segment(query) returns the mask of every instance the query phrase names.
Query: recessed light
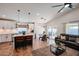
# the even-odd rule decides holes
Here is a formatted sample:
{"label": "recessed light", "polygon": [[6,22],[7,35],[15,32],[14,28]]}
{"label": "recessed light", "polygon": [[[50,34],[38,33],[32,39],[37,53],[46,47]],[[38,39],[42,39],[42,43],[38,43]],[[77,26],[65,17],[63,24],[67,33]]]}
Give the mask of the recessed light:
{"label": "recessed light", "polygon": [[39,13],[35,14],[38,16],[41,14]]}

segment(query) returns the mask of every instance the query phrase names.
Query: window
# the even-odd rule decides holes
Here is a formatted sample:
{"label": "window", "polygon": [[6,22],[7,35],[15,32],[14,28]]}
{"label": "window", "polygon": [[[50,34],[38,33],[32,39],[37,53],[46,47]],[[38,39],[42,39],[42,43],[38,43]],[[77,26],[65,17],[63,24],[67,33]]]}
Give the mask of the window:
{"label": "window", "polygon": [[79,35],[79,28],[78,23],[68,23],[70,24],[66,24],[66,34],[68,34]]}
{"label": "window", "polygon": [[55,37],[57,34],[57,28],[53,27],[48,27],[48,36],[50,36]]}
{"label": "window", "polygon": [[48,35],[51,36],[52,36],[52,28],[50,27],[48,27]]}

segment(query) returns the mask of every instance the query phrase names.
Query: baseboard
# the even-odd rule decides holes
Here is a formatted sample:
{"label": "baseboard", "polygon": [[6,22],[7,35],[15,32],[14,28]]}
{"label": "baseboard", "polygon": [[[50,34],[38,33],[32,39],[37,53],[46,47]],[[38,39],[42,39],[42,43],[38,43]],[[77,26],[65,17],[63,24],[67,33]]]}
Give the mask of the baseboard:
{"label": "baseboard", "polygon": [[4,42],[0,42],[0,44],[9,43],[13,42],[11,41],[8,41]]}

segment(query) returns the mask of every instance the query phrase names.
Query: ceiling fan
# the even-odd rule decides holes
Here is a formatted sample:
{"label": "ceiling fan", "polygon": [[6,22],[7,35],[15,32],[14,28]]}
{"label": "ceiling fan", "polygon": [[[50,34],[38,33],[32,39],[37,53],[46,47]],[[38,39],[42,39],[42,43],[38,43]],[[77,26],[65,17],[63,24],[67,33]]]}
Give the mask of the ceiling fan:
{"label": "ceiling fan", "polygon": [[55,8],[53,7],[58,7],[62,6],[62,7],[57,13],[61,12],[65,7],[72,8],[73,8],[72,3],[65,3],[61,5],[56,5],[51,7]]}

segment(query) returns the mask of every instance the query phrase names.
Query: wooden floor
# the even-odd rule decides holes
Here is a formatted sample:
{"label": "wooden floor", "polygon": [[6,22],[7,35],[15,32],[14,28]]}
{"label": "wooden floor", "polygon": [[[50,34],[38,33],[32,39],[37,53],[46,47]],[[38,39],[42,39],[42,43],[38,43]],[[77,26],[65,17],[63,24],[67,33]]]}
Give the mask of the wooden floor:
{"label": "wooden floor", "polygon": [[47,42],[48,41],[42,41],[38,39],[34,39],[36,40],[33,40],[33,50],[36,50],[37,49],[46,47],[48,45]]}
{"label": "wooden floor", "polygon": [[29,46],[25,48],[23,48],[17,49],[17,51],[13,49],[11,42],[10,43],[6,43],[0,44],[0,56],[27,56],[25,55],[29,56],[32,55],[32,50],[31,46]]}
{"label": "wooden floor", "polygon": [[[28,46],[25,48],[21,48],[17,50],[17,51],[13,49],[13,47],[12,42],[5,43],[1,43],[0,46],[0,56],[32,56],[32,51],[35,50],[46,47],[47,45],[48,47],[48,43],[46,41],[42,41],[38,39],[34,39],[33,42],[33,46],[34,47]],[[78,53],[79,52],[72,49],[68,48],[67,51],[68,55],[72,55],[73,53],[73,56],[77,55]],[[45,53],[45,52],[44,51],[44,53]]]}
{"label": "wooden floor", "polygon": [[12,42],[2,43],[0,45],[0,56],[32,56],[32,50],[33,50],[45,47],[46,45],[47,47],[47,42],[43,42],[43,41],[36,39],[38,40],[34,39],[33,42],[33,47],[29,46],[28,46],[25,48],[23,48],[17,49],[17,51],[13,49],[13,47]]}

